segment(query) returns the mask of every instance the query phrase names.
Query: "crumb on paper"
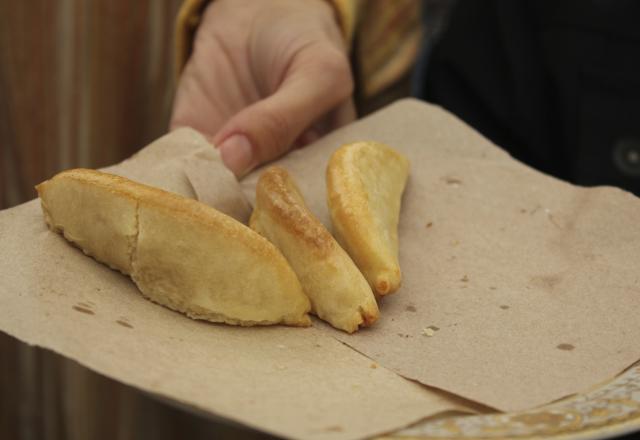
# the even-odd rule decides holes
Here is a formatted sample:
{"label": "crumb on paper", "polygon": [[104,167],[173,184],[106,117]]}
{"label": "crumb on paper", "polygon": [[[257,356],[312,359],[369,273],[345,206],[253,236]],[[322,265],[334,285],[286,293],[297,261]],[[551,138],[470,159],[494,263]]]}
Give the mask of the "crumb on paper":
{"label": "crumb on paper", "polygon": [[441,179],[445,182],[445,183],[453,187],[458,187],[462,184],[462,180],[456,177],[452,176],[446,176]]}
{"label": "crumb on paper", "polygon": [[422,330],[422,335],[423,335],[427,337],[431,337],[435,335],[435,332],[439,330],[439,327],[435,326],[428,326]]}
{"label": "crumb on paper", "polygon": [[426,224],[426,228],[431,228],[433,226],[433,222],[429,222]]}
{"label": "crumb on paper", "polygon": [[460,280],[460,281],[464,282],[468,282],[469,280],[468,275],[465,274]]}
{"label": "crumb on paper", "polygon": [[551,223],[555,226],[560,229],[563,229],[563,227],[555,218],[552,214],[548,213],[548,218]]}
{"label": "crumb on paper", "polygon": [[429,337],[431,337],[435,335],[435,331],[433,329],[429,328],[424,328],[422,332],[423,335]]}
{"label": "crumb on paper", "polygon": [[76,305],[72,306],[73,309],[79,312],[90,315],[94,315],[95,314],[90,308],[81,306],[82,305]]}
{"label": "crumb on paper", "polygon": [[126,328],[133,329],[134,327],[125,319],[119,319],[115,321],[115,322],[121,326],[125,327]]}
{"label": "crumb on paper", "polygon": [[378,367],[376,363],[371,363],[370,366],[371,369],[377,369],[377,367]]}
{"label": "crumb on paper", "polygon": [[410,304],[405,307],[405,311],[411,312],[415,312],[417,311],[416,307],[412,304]]}

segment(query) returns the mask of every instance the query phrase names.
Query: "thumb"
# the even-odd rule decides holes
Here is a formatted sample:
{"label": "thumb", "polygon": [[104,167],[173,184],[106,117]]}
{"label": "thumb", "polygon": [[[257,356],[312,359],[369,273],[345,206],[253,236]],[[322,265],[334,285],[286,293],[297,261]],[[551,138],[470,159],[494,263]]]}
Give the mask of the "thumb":
{"label": "thumb", "polygon": [[292,63],[281,85],[272,95],[242,110],[229,119],[214,137],[213,141],[219,148],[223,162],[238,176],[242,176],[258,165],[276,158],[288,151],[296,139],[315,121],[335,108],[351,95],[353,88],[353,83],[346,55],[332,48],[321,53],[316,49],[311,57]]}

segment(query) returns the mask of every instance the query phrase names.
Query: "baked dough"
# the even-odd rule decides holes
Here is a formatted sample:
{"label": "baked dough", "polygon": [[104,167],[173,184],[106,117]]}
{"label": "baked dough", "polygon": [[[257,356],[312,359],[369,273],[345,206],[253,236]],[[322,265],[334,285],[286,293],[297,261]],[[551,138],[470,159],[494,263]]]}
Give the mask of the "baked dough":
{"label": "baked dough", "polygon": [[388,146],[375,142],[357,142],[341,146],[331,157],[326,171],[328,205],[336,238],[349,254],[377,294],[384,295],[395,292],[401,285],[401,272],[398,261],[398,236],[397,232],[402,194],[408,177],[409,164],[406,158]]}
{"label": "baked dough", "polygon": [[284,255],[297,275],[304,291],[310,299],[313,313],[336,328],[352,333],[358,329],[360,325],[367,326],[376,321],[379,315],[378,307],[371,288],[351,259],[329,232],[308,209],[295,183],[286,171],[279,167],[271,167],[261,175],[256,188],[256,205],[250,221],[250,226],[271,241]]}
{"label": "baked dough", "polygon": [[77,169],[63,172],[37,186],[46,222],[51,229],[62,234],[87,254],[117,270],[129,275],[146,298],[195,318],[246,326],[283,323],[298,326],[310,326],[308,314],[310,305],[295,274],[281,253],[268,241],[241,223],[200,202],[113,175],[92,170]]}

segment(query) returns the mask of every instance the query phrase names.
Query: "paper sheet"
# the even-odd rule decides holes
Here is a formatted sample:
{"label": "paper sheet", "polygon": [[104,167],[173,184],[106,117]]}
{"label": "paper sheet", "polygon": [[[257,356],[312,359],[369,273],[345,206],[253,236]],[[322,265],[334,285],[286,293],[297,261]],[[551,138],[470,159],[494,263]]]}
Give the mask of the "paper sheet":
{"label": "paper sheet", "polygon": [[[263,328],[245,329],[194,321],[145,300],[127,278],[100,265],[45,228],[37,201],[0,213],[0,329],[26,342],[54,350],[114,379],[259,429],[291,438],[353,439],[394,430],[441,411],[463,408],[457,400],[403,379],[388,370],[502,410],[515,410],[536,406],[585,389],[610,378],[640,358],[640,261],[639,199],[613,188],[583,189],[555,180],[519,164],[448,113],[423,103],[403,101],[340,130],[278,161],[292,172],[313,211],[328,225],[323,172],[328,158],[341,143],[365,139],[386,142],[410,157],[412,169],[401,212],[400,245],[404,284],[398,293],[382,300],[380,322],[351,336],[319,324],[313,329]],[[242,219],[250,212],[237,184],[197,133],[186,130],[175,132],[118,167],[117,172],[191,197],[198,196]],[[259,170],[242,182],[243,193],[251,200]]]}
{"label": "paper sheet", "polygon": [[251,212],[251,207],[243,196],[238,182],[232,172],[223,166],[218,150],[214,148],[198,133],[189,129],[181,129],[156,140],[133,156],[119,164],[104,169],[103,171],[121,175],[142,183],[164,189],[190,198],[194,198],[231,216],[246,224]]}
{"label": "paper sheet", "polygon": [[[395,430],[437,413],[463,407],[455,400],[404,379],[377,364],[315,328],[304,329],[279,327],[241,328],[195,321],[144,299],[129,279],[86,256],[59,236],[47,230],[37,200],[0,213],[0,329],[25,342],[53,350],[111,378],[149,392],[176,400],[206,412],[284,437],[314,439],[343,439],[360,438]],[[233,176],[223,167],[215,151],[201,136],[190,130],[180,130],[160,139],[130,160],[108,170],[191,197],[198,195],[219,208],[240,218],[248,215],[248,207]]]}
{"label": "paper sheet", "polygon": [[[277,162],[292,173],[310,207],[326,225],[330,225],[326,203],[324,168],[331,153],[342,143],[369,139],[387,143],[410,158],[411,174],[403,200],[400,224],[400,261],[403,272],[403,288],[382,300],[380,321],[373,327],[350,336],[325,326],[327,332],[399,374],[504,411],[513,411],[535,407],[586,389],[613,376],[640,359],[640,199],[616,188],[579,188],[537,172],[516,161],[446,111],[408,99],[355,123]],[[252,199],[259,169],[243,182],[246,196]]]}

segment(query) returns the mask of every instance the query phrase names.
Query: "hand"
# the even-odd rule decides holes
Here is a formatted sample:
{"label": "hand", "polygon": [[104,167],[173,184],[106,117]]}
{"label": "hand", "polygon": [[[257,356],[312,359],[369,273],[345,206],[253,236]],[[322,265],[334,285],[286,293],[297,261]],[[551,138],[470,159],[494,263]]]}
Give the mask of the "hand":
{"label": "hand", "polygon": [[353,120],[356,116],[352,100],[353,82],[344,42],[331,7],[326,0],[215,0],[206,10],[196,36],[193,53],[182,74],[178,87],[170,127],[190,126],[200,131],[219,147],[223,162],[239,177],[258,165],[277,158],[293,147],[302,146],[330,131]]}

